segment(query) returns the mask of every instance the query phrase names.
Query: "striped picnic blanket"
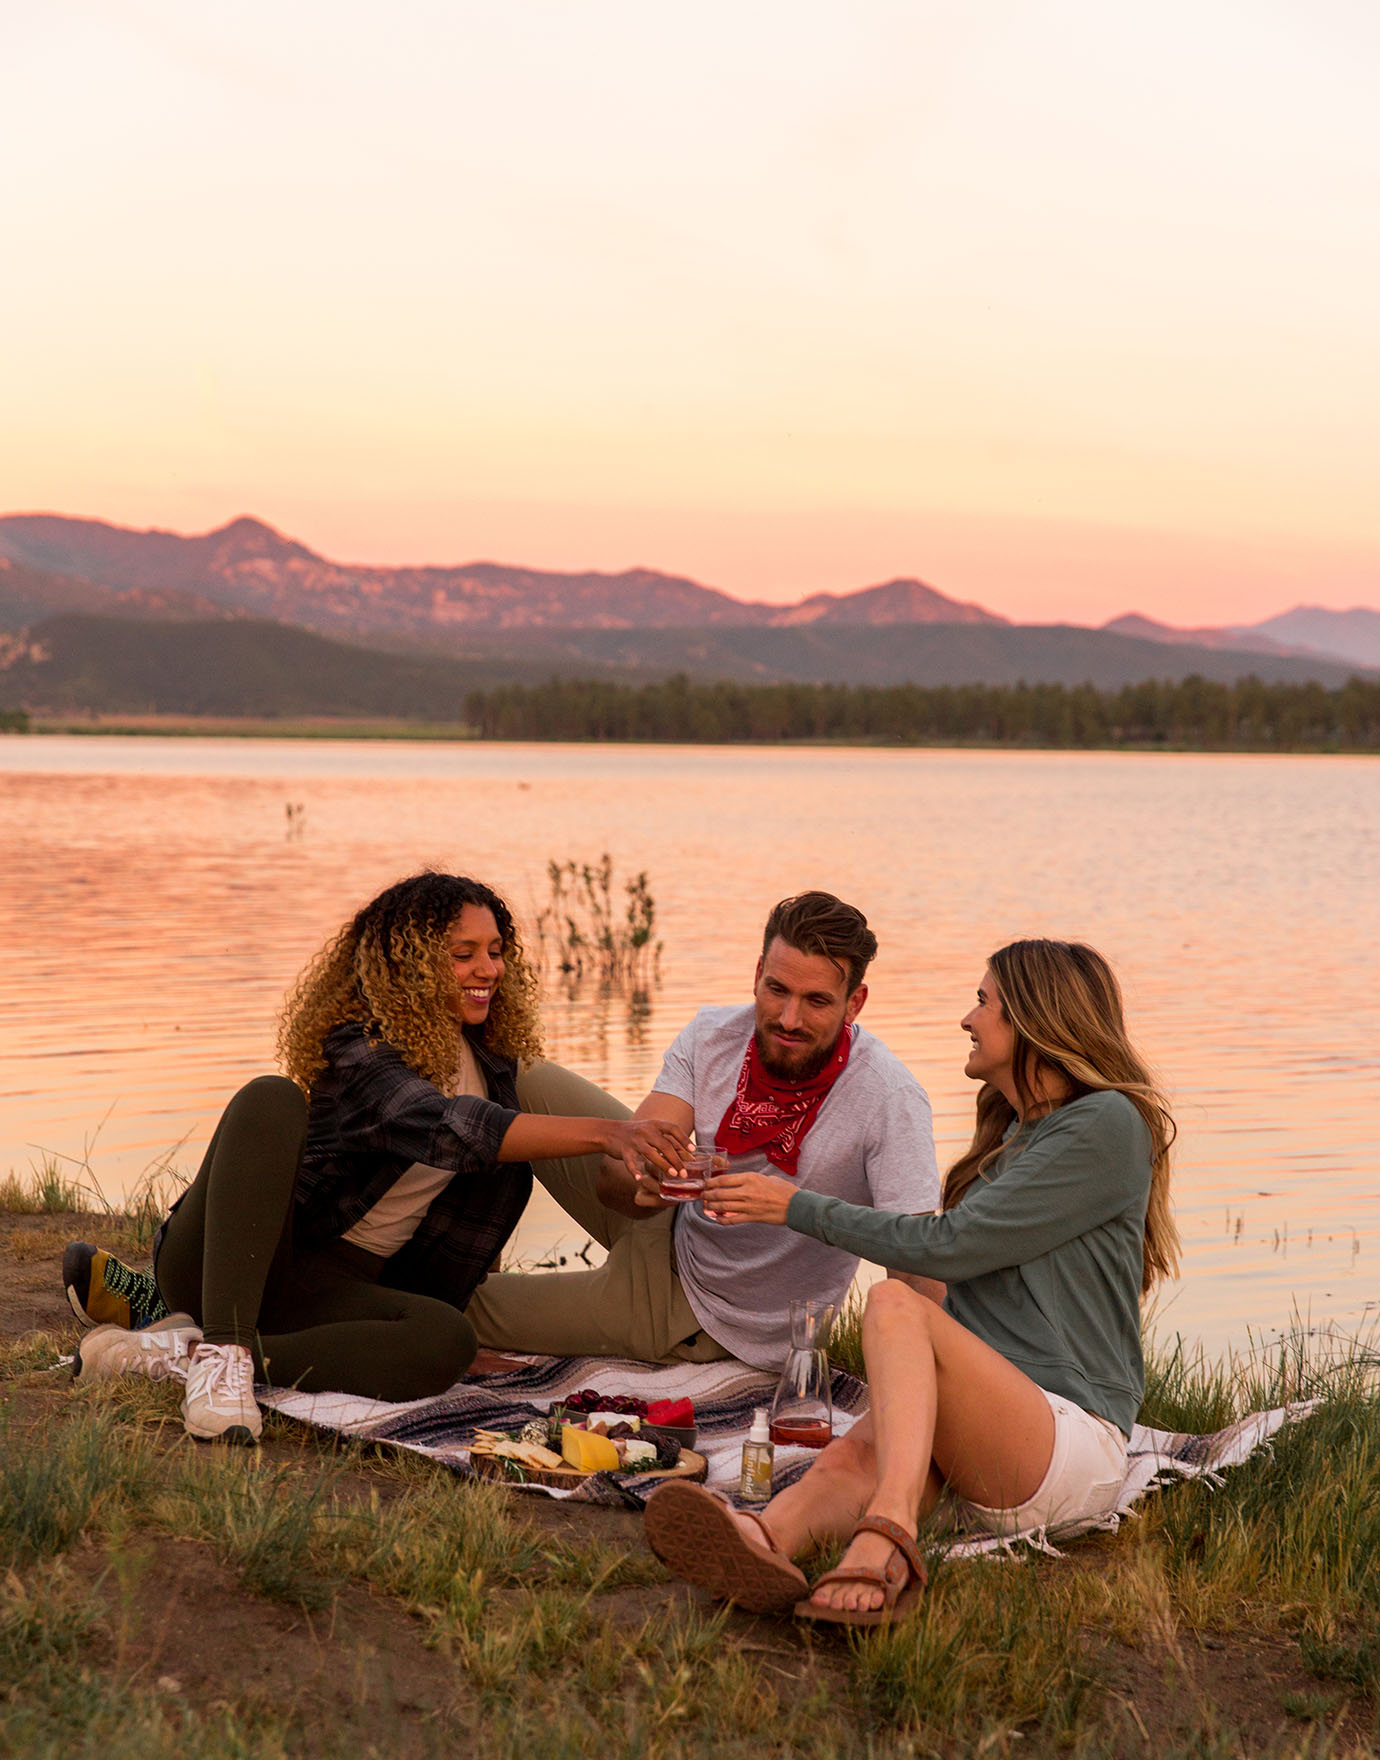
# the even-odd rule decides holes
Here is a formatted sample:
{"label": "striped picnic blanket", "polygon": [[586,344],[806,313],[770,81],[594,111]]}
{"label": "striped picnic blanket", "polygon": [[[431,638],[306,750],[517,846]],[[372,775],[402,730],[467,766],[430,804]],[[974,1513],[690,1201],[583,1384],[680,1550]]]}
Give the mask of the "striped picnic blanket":
{"label": "striped picnic blanket", "polygon": [[[662,1366],[608,1358],[533,1358],[503,1373],[461,1381],[440,1397],[395,1405],[342,1394],[312,1394],[257,1388],[259,1402],[292,1419],[363,1442],[395,1446],[424,1454],[460,1474],[469,1475],[469,1444],[475,1429],[514,1430],[587,1387],[606,1395],[629,1394],[648,1400],[687,1397],[694,1402],[698,1431],[696,1449],[708,1459],[708,1485],[731,1496],[737,1488],[741,1450],[755,1407],[770,1403],[776,1380],[735,1360]],[[1127,1475],[1115,1513],[1095,1526],[1112,1529],[1150,1489],[1180,1478],[1204,1478],[1216,1484],[1224,1470],[1250,1457],[1284,1424],[1307,1416],[1315,1402],[1302,1402],[1248,1415],[1222,1431],[1206,1435],[1174,1434],[1135,1426],[1130,1440]],[[573,1491],[532,1485],[514,1487],[549,1496],[640,1509],[650,1491],[639,1475],[593,1473]],[[862,1381],[836,1369],[831,1380],[836,1435],[844,1433],[868,1407],[867,1387]],[[777,1446],[772,1484],[777,1492],[800,1476],[815,1456],[809,1449]],[[999,1550],[1007,1541],[958,1535],[949,1540],[949,1550],[961,1556]],[[1044,1533],[1021,1537],[1044,1550],[1054,1550]],[[1056,1539],[1084,1530],[1059,1529]]]}

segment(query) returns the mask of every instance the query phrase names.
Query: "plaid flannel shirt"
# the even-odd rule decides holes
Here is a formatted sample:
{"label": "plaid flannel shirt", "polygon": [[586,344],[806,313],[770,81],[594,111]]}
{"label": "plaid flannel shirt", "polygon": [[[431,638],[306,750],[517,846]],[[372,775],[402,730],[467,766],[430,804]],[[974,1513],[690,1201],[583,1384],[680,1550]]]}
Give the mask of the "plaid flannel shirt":
{"label": "plaid flannel shirt", "polygon": [[356,1022],[335,1027],[324,1043],[327,1066],[311,1088],[306,1146],[296,1188],[295,1239],[308,1250],[338,1239],[365,1215],[413,1162],[453,1170],[455,1176],[432,1201],[413,1236],[388,1262],[382,1280],[387,1285],[433,1296],[462,1308],[491,1267],[519,1220],[533,1187],[528,1163],[497,1164],[497,1152],[518,1111],[514,1062],[489,1051],[477,1037],[468,1038],[492,1099],[464,1095],[448,1097],[406,1065],[397,1050]]}

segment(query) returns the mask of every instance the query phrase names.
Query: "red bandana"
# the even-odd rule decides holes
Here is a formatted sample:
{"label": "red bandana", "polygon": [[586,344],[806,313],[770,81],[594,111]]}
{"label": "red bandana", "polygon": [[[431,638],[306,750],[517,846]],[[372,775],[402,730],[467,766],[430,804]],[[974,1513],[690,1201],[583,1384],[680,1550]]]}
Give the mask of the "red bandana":
{"label": "red bandana", "polygon": [[797,1175],[800,1147],[832,1086],[848,1063],[853,1038],[849,1024],[845,1024],[835,1047],[823,1069],[810,1080],[794,1083],[772,1077],[762,1064],[755,1033],[750,1040],[734,1096],[715,1135],[715,1144],[736,1155],[760,1149],[774,1165],[793,1177]]}

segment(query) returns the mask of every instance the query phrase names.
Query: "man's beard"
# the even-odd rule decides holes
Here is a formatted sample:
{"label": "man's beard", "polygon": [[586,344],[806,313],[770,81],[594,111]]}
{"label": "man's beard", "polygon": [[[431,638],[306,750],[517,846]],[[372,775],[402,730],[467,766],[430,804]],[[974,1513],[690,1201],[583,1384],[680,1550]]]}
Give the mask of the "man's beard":
{"label": "man's beard", "polygon": [[760,1025],[755,1030],[755,1041],[761,1063],[768,1074],[779,1080],[802,1084],[812,1080],[822,1072],[832,1056],[837,1045],[837,1038],[814,1051],[804,1062],[787,1064],[782,1061],[777,1050],[769,1044]]}

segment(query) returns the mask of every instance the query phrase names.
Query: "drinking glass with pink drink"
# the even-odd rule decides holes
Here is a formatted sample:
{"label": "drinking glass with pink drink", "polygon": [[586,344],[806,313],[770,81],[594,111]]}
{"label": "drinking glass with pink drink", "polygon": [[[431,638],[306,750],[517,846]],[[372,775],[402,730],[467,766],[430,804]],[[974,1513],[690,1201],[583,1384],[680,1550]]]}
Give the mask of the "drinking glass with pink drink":
{"label": "drinking glass with pink drink", "polygon": [[661,1196],[678,1201],[692,1201],[702,1197],[706,1180],[712,1175],[728,1171],[729,1163],[728,1152],[711,1143],[693,1145],[686,1155],[682,1169],[665,1173],[660,1180]]}

